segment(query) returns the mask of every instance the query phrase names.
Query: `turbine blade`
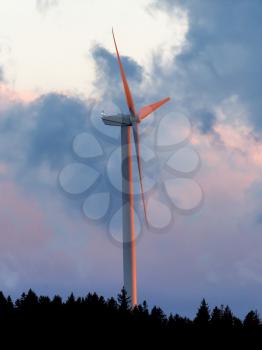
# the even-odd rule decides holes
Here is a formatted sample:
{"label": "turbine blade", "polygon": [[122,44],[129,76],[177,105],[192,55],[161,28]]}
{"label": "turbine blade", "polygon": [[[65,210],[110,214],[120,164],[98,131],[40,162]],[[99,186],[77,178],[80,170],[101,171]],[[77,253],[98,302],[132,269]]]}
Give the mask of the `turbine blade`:
{"label": "turbine blade", "polygon": [[123,85],[127,103],[129,110],[134,116],[136,115],[135,108],[131,92],[129,88],[127,80],[125,74],[120,57],[117,46],[115,38],[113,29],[112,28],[112,33],[116,50],[118,62],[122,79]]}
{"label": "turbine blade", "polygon": [[143,182],[142,169],[140,157],[140,140],[138,123],[136,122],[135,121],[132,125],[133,132],[135,144],[137,160],[139,175],[139,176],[141,191],[142,202],[144,211],[146,224],[148,225],[148,223],[146,207],[144,192]]}
{"label": "turbine blade", "polygon": [[157,102],[144,107],[140,109],[138,116],[139,121],[140,121],[145,118],[151,113],[170,100],[170,98],[169,97]]}

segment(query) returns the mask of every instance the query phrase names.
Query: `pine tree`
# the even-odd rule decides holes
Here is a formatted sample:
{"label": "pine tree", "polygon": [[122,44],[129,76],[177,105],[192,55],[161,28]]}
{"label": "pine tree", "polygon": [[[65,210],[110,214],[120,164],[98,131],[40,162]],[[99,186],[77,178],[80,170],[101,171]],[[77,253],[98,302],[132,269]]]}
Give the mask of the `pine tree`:
{"label": "pine tree", "polygon": [[0,293],[0,315],[4,315],[10,312],[13,308],[13,303],[10,296],[9,295],[6,299],[4,295],[1,290]]}
{"label": "pine tree", "polygon": [[211,327],[217,328],[221,325],[223,313],[221,309],[220,309],[216,306],[213,310],[211,314],[210,323],[213,326]]}
{"label": "pine tree", "polygon": [[39,304],[43,307],[45,307],[49,305],[50,303],[50,298],[47,296],[40,296],[39,299]]}
{"label": "pine tree", "polygon": [[229,328],[233,327],[234,321],[234,316],[230,308],[228,307],[230,306],[226,306],[224,310],[223,311],[222,319],[223,325],[224,327]]}
{"label": "pine tree", "polygon": [[123,287],[117,297],[119,308],[119,310],[124,311],[129,311],[130,309],[131,302],[131,298],[128,296],[126,291],[124,287]]}
{"label": "pine tree", "polygon": [[71,293],[66,302],[67,305],[73,306],[75,303],[75,297],[73,293]]}
{"label": "pine tree", "polygon": [[112,297],[111,298],[107,300],[107,307],[110,312],[114,312],[117,311],[118,307],[116,300]]}
{"label": "pine tree", "polygon": [[59,295],[55,295],[52,301],[52,304],[57,306],[61,306],[62,304],[62,299]]}
{"label": "pine tree", "polygon": [[259,328],[259,327],[261,324],[261,320],[259,315],[257,311],[255,310],[256,311],[251,310],[246,316],[243,322],[244,327],[247,329],[254,329]]}
{"label": "pine tree", "polygon": [[158,307],[154,306],[152,309],[151,314],[151,319],[154,325],[157,326],[163,326],[167,321],[166,317],[162,309]]}
{"label": "pine tree", "polygon": [[148,305],[146,301],[144,300],[142,304],[142,311],[144,316],[147,317],[149,316]]}
{"label": "pine tree", "polygon": [[203,299],[198,310],[195,318],[194,321],[195,324],[200,327],[207,327],[209,323],[210,318],[210,314],[208,305],[205,300],[206,299]]}

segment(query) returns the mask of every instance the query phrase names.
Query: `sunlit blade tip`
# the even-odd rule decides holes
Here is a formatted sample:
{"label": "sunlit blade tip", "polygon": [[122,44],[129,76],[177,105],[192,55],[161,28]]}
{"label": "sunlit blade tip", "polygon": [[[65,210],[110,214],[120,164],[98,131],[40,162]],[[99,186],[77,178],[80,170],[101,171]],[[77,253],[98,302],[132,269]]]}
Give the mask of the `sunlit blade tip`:
{"label": "sunlit blade tip", "polygon": [[117,58],[120,70],[122,81],[124,89],[127,105],[129,109],[129,110],[133,115],[137,115],[136,114],[135,108],[132,96],[127,80],[124,70],[119,53],[114,34],[113,30],[112,29],[112,33],[115,47],[117,56]]}

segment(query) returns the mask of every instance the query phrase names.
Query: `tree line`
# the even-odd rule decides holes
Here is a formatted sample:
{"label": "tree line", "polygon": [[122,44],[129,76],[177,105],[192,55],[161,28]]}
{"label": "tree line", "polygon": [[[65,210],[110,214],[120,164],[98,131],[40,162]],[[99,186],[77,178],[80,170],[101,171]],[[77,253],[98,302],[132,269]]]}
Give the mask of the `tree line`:
{"label": "tree line", "polygon": [[51,298],[47,296],[39,296],[30,289],[27,293],[23,293],[15,302],[0,291],[0,330],[8,329],[19,330],[23,333],[29,330],[34,334],[53,336],[59,331],[62,338],[72,335],[79,337],[84,336],[94,337],[96,333],[117,337],[124,334],[128,337],[132,333],[135,337],[147,339],[173,339],[188,342],[192,341],[197,342],[212,340],[230,339],[235,342],[241,342],[262,339],[262,324],[258,311],[252,310],[242,320],[235,316],[229,306],[214,307],[211,311],[205,299],[203,299],[194,318],[192,319],[175,314],[166,315],[160,307],[155,306],[150,310],[146,302],[131,308],[130,300],[124,288],[123,288],[116,299],[112,297],[107,299],[95,293],[90,293],[85,297],[75,297],[72,293],[65,301],[58,294]]}

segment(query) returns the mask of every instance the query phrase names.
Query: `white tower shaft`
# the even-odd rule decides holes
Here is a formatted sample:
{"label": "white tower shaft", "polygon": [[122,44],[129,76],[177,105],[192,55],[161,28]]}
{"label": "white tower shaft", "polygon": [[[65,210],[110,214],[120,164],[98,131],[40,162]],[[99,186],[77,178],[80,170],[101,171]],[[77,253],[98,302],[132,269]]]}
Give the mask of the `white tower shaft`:
{"label": "white tower shaft", "polygon": [[132,155],[131,132],[131,126],[121,126],[121,149],[122,179],[122,216],[123,248],[123,265],[124,283],[124,287],[129,297],[131,298],[131,302],[133,306],[137,304],[136,260],[135,230],[134,223],[134,197],[133,192],[132,169]]}

